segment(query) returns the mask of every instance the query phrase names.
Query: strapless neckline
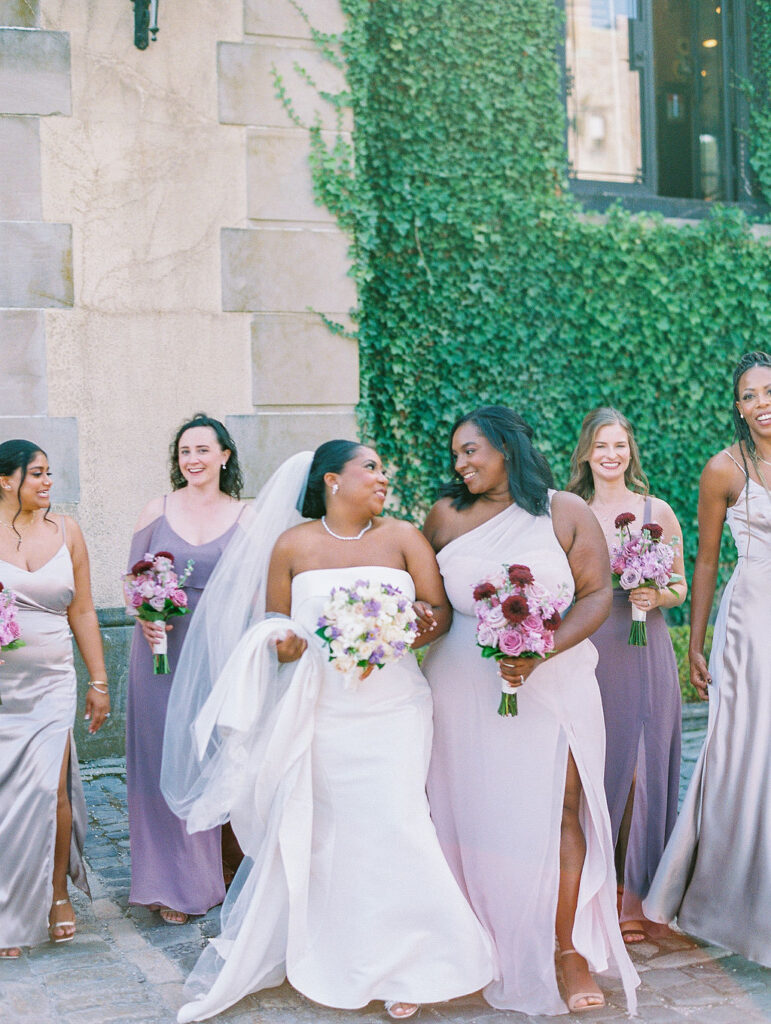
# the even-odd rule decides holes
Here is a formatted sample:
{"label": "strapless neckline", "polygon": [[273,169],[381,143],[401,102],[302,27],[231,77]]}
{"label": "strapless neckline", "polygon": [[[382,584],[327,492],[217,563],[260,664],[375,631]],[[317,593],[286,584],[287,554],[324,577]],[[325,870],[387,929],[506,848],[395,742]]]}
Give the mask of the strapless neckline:
{"label": "strapless neckline", "polygon": [[359,573],[368,570],[374,570],[400,573],[412,579],[411,575],[407,570],[399,568],[381,565],[358,565],[356,566],[323,568],[304,570],[295,574],[292,579],[292,583],[301,577],[309,575],[313,573],[327,573],[338,574],[349,572]]}

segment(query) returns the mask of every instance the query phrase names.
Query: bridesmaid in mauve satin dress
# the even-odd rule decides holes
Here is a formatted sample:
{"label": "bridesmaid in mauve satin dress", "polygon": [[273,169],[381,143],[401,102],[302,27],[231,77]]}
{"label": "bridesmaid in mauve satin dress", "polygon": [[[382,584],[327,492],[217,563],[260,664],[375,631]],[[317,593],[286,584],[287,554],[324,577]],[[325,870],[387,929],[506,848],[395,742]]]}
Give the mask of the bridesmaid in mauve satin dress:
{"label": "bridesmaid in mauve satin dress", "polygon": [[[699,500],[699,547],[693,576],[690,649],[691,681],[709,703],[708,732],[676,825],[643,906],[649,918],[666,923],[676,918],[681,929],[771,968],[771,672],[771,614],[769,610],[769,580],[771,576],[771,354],[750,351],[741,359],[734,372],[734,421],[737,443],[711,458],[702,473]],[[737,548],[738,562],[721,598],[708,669],[703,653],[704,638],[714,596],[722,530],[727,520]]]}
{"label": "bridesmaid in mauve satin dress", "polygon": [[50,474],[46,455],[30,441],[14,440],[0,444],[0,582],[16,596],[23,645],[0,656],[0,844],[2,855],[0,878],[0,959],[15,959],[21,955],[21,947],[39,944],[48,938],[57,943],[69,941],[76,935],[74,913],[68,897],[67,875],[86,895],[89,891],[82,854],[86,828],[86,813],[72,729],[76,708],[76,682],[72,645],[73,633],[92,679],[85,702],[90,733],[96,733],[110,713],[101,638],[91,595],[87,552],[80,529],[71,518],[50,513]]}
{"label": "bridesmaid in mauve satin dress", "polygon": [[[221,828],[190,835],[184,822],[169,810],[160,788],[163,740],[169,697],[186,632],[204,588],[219,559],[236,532],[243,505],[238,500],[242,481],[234,443],[220,422],[199,413],[179,429],[171,446],[171,495],[152,500],[142,512],[130,547],[129,568],[149,553],[165,551],[174,556],[176,572],[182,572],[190,558],[195,565],[186,585],[189,614],[174,618],[168,637],[169,674],[154,675],[150,641],[164,631],[163,624],[137,621],[130,657],[127,709],[127,790],[131,860],[131,885],[129,902],[158,910],[166,924],[184,924],[189,914],[202,914],[223,900],[225,893]],[[231,836],[228,825],[224,836]]]}
{"label": "bridesmaid in mauve satin dress", "polygon": [[[636,516],[630,528],[635,535],[651,521],[662,527],[664,541],[677,540],[674,573],[682,578],[668,590],[642,586],[630,591],[616,588],[610,616],[591,637],[599,656],[597,672],[606,726],[605,787],[611,821],[620,894],[620,927],[627,945],[659,937],[668,930],[646,919],[642,906],[677,816],[681,747],[681,695],[673,645],[661,609],[680,606],[686,597],[682,549],[682,530],[668,503],[647,493],[648,487],[630,422],[616,409],[601,406],[586,415],[571,462],[571,478],[566,488],[585,499],[602,527],[609,549],[619,542],[614,519],[623,512]],[[646,612],[647,645],[637,647],[628,643],[633,606]]]}

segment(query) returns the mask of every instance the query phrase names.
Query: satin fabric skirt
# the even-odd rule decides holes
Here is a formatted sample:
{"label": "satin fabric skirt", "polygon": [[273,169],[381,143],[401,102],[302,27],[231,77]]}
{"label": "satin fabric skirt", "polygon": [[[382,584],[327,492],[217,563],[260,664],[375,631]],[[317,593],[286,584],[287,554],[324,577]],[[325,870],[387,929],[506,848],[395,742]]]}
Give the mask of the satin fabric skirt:
{"label": "satin fabric skirt", "polygon": [[0,947],[35,945],[48,939],[48,915],[51,908],[58,784],[63,757],[69,746],[70,762],[68,786],[73,815],[69,873],[76,886],[89,893],[82,853],[87,819],[72,729],[76,706],[76,681],[70,635],[66,617],[43,610],[25,610],[23,624],[24,647],[4,653],[0,679],[0,848],[3,857],[0,875]]}
{"label": "satin fabric skirt", "polygon": [[741,557],[724,594],[715,627],[710,665],[712,678],[707,735],[679,817],[643,907],[648,918],[666,923],[676,918],[679,927],[691,934],[724,947],[771,968],[771,709],[771,635],[768,611],[768,582],[771,577],[771,557]]}

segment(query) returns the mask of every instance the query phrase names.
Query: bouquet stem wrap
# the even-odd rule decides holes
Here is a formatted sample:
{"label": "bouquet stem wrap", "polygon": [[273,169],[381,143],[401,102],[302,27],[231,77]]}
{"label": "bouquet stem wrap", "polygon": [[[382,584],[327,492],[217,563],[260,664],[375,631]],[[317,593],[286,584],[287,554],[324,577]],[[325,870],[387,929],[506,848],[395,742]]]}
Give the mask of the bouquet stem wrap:
{"label": "bouquet stem wrap", "polygon": [[168,657],[168,638],[164,628],[164,633],[163,637],[153,643],[153,648],[154,674],[170,674],[170,667]]}
{"label": "bouquet stem wrap", "polygon": [[646,624],[647,612],[632,604],[632,620],[628,644],[636,646],[647,646],[647,633]]}
{"label": "bouquet stem wrap", "polygon": [[517,699],[517,687],[507,683],[505,679],[502,679],[501,686],[501,698],[498,710],[499,715],[505,717],[513,717],[518,714]]}

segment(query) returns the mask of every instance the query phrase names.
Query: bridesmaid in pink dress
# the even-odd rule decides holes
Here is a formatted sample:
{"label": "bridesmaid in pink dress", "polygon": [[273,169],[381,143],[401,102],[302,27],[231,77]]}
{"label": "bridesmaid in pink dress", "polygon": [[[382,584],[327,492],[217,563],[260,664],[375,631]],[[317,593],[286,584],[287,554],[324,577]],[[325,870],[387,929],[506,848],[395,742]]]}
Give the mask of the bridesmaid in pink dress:
{"label": "bridesmaid in pink dress", "polygon": [[[608,556],[600,528],[583,501],[571,494],[552,491],[549,466],[531,445],[532,430],[511,410],[497,406],[480,409],[456,422],[451,435],[451,465],[456,478],[426,518],[425,532],[435,551],[453,611],[452,629],[430,649],[423,665],[434,698],[434,743],[428,782],[429,801],[442,847],[458,882],[495,944],[502,973],[483,990],[491,1006],[532,1014],[556,1014],[604,1006],[604,996],[589,972],[611,971],[621,976],[630,1012],[634,1010],[637,979],[621,937],[615,907],[616,886],[609,816],[603,788],[604,734],[601,702],[595,674],[596,651],[587,638],[608,614],[611,598]],[[550,592],[562,585],[575,600],[555,635],[555,654],[546,660],[511,658],[498,663],[505,680],[520,685],[518,717],[497,716],[501,685],[495,662],[483,659],[475,641],[476,627],[472,596],[474,586],[504,564],[525,564]],[[566,1002],[560,996],[555,965],[556,939]]]}
{"label": "bridesmaid in pink dress", "polygon": [[[127,707],[127,789],[131,859],[131,888],[128,902],[156,909],[167,924],[184,924],[190,914],[202,914],[223,900],[225,892],[222,841],[232,838],[229,827],[189,836],[184,822],[170,811],[160,790],[160,776],[164,730],[170,693],[183,642],[200,596],[223,551],[236,533],[243,506],[238,498],[242,482],[234,444],[223,424],[200,413],[180,428],[171,446],[171,494],[152,500],[143,510],[136,525],[129,558],[130,567],[150,552],[167,551],[174,556],[176,569],[181,572],[189,558],[195,564],[186,586],[189,614],[174,619],[174,625],[137,620],[131,653]],[[171,672],[165,676],[153,674],[152,642],[165,630],[169,631],[168,649]]]}

